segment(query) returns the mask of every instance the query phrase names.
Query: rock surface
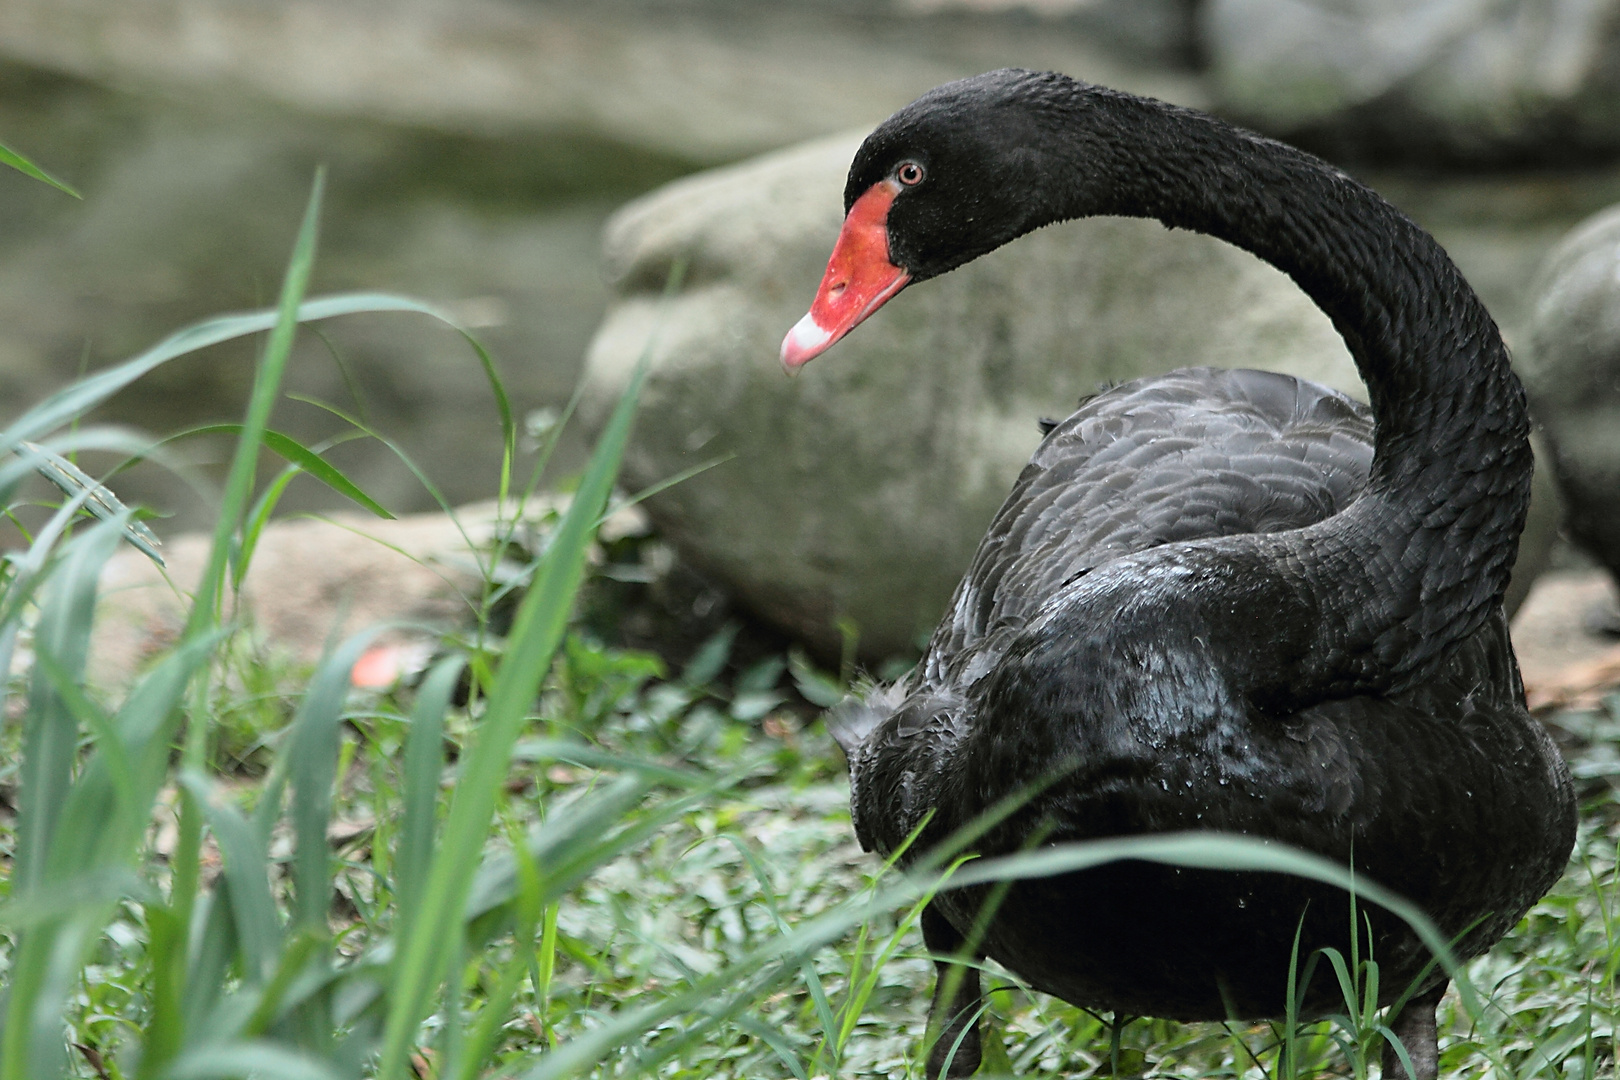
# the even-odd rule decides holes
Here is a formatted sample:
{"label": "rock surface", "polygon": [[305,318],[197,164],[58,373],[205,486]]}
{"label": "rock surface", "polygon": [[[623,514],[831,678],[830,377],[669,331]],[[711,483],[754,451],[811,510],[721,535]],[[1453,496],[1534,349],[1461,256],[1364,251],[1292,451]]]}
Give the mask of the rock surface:
{"label": "rock surface", "polygon": [[1556,461],[1556,471],[1567,507],[1567,525],[1572,538],[1620,579],[1620,206],[1613,207],[1578,226],[1548,257],[1532,290],[1532,312],[1519,366]]}
{"label": "rock surface", "polygon": [[1266,131],[1313,147],[1336,159],[1538,161],[1613,158],[1620,150],[1620,3],[1615,0],[1314,0],[1209,0],[1202,12],[1203,38],[1221,108]]}
{"label": "rock surface", "polygon": [[[5,168],[0,178],[0,402],[33,402],[77,373],[126,358],[193,320],[273,301],[317,163],[330,169],[314,290],[382,289],[417,296],[454,313],[492,350],[518,414],[566,402],[608,298],[597,267],[600,228],[616,205],[700,167],[875,120],[937,82],[1014,62],[1051,66],[1197,105],[1199,80],[1158,66],[1153,57],[1185,48],[1187,0],[1093,0],[1060,17],[930,10],[908,2],[802,5],[766,0],[606,0],[588,5],[528,0],[10,0],[0,5],[0,136],[83,191],[83,203]],[[361,415],[421,464],[453,504],[493,495],[502,440],[491,393],[472,354],[453,332],[415,315],[338,319],[300,337],[287,389]],[[240,418],[258,344],[249,340],[170,363],[119,396],[96,417],[158,434]],[[396,514],[433,508],[434,500],[388,449],[364,439],[333,448],[332,462]],[[171,533],[208,526],[213,508],[164,470],[142,465],[118,478],[119,495],[169,515],[160,526]],[[283,402],[273,423],[308,445],[348,431],[346,424],[306,404]],[[340,508],[341,499],[300,479],[283,505],[289,512]],[[568,432],[555,462],[561,474],[581,464],[581,443]],[[223,459],[224,443],[192,449],[193,457]]]}
{"label": "rock surface", "polygon": [[[450,516],[424,513],[387,521],[357,514],[334,514],[328,518],[272,522],[263,532],[235,606],[227,605],[227,615],[249,628],[259,645],[296,664],[314,664],[326,647],[371,624],[398,620],[448,632],[469,623],[483,584],[465,537]],[[211,536],[188,532],[164,544],[167,576],[137,550],[123,548],[104,566],[88,671],[91,683],[104,691],[126,687],[147,660],[175,642],[184,626],[193,593],[209,556]],[[466,507],[462,521],[475,543],[488,538],[494,520],[491,507]]]}
{"label": "rock surface", "polygon": [[1512,623],[1512,641],[1518,658],[1530,708],[1535,711],[1563,708],[1599,710],[1603,699],[1620,685],[1620,643],[1612,634],[1596,633],[1586,625],[1592,609],[1614,606],[1614,583],[1603,571],[1565,569],[1547,573],[1538,579]]}
{"label": "rock surface", "polygon": [[[367,627],[396,623],[378,641],[423,659],[444,634],[472,629],[484,594],[486,575],[500,581],[521,570],[521,562],[511,557],[491,568],[491,555],[496,549],[538,551],[571,499],[566,495],[542,493],[526,499],[520,520],[512,503],[502,512],[494,500],[461,506],[452,513],[427,513],[384,519],[352,512],[272,521],[261,534],[240,591],[227,601],[225,616],[246,630],[254,646],[294,665],[314,664],[328,647]],[[162,544],[163,570],[134,548],[120,548],[103,567],[89,666],[91,683],[106,691],[127,687],[147,660],[174,643],[182,629],[211,546],[211,534],[183,533]],[[605,547],[629,537],[645,537],[651,525],[637,504],[617,507],[601,524],[589,560],[602,563]],[[500,635],[514,605],[508,600],[494,607],[485,628]]]}
{"label": "rock surface", "polygon": [[[905,653],[932,628],[994,511],[1038,440],[1037,417],[1062,417],[1099,385],[1198,363],[1287,371],[1361,395],[1352,361],[1326,318],[1282,273],[1219,241],[1140,220],[1096,219],[1044,229],[937,281],[908,290],[795,380],[785,379],[775,359],[780,338],[808,306],[841,222],[843,177],[860,135],[815,143],[673,184],[621,211],[607,231],[603,258],[619,298],[598,333],[587,361],[585,414],[599,422],[645,351],[651,364],[623,482],[634,488],[716,460],[717,466],[664,492],[647,504],[664,536],[768,619],[830,650],[837,644],[839,619],[852,620],[870,657]],[[1515,594],[1521,594],[1546,556],[1554,512],[1544,496]],[[661,296],[678,266],[683,274],[673,298]]]}

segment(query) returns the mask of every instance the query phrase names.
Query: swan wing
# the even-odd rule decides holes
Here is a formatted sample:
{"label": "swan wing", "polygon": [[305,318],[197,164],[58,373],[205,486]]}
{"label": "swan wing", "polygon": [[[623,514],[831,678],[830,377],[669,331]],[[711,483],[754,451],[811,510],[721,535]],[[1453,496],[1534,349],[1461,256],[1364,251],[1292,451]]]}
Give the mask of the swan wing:
{"label": "swan wing", "polygon": [[1024,625],[1047,598],[1076,577],[1121,556],[1169,543],[1242,533],[1279,531],[1313,524],[1349,505],[1365,486],[1372,457],[1372,424],[1367,407],[1328,387],[1286,375],[1263,371],[1192,368],[1122,384],[1087,400],[1047,435],[994,519],[932,640],[920,672],[924,682],[965,684],[995,665],[997,642]]}

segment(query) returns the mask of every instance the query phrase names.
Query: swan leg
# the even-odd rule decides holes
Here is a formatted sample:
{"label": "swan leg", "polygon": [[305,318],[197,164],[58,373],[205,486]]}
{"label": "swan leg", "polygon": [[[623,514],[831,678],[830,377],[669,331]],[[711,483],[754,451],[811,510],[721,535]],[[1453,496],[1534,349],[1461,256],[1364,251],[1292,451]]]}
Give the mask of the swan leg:
{"label": "swan leg", "polygon": [[[977,1014],[981,993],[978,967],[936,960],[936,985],[929,1013],[928,1029],[933,1041],[928,1059],[927,1076],[933,1080],[943,1075],[950,1078],[968,1077],[978,1070],[981,1059],[981,1046]],[[925,943],[930,952],[940,957],[958,954],[963,946],[963,937],[931,903],[922,913],[921,926]]]}
{"label": "swan leg", "polygon": [[1450,982],[1444,980],[1435,987],[1410,999],[1389,1025],[1405,1047],[1415,1073],[1408,1076],[1393,1048],[1386,1043],[1382,1058],[1384,1080],[1436,1080],[1438,1072],[1438,1054],[1436,1008]]}

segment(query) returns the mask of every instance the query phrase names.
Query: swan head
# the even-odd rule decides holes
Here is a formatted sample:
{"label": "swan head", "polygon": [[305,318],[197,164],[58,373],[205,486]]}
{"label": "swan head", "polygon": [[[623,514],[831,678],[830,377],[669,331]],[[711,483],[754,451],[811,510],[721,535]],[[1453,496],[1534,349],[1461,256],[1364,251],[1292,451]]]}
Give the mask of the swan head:
{"label": "swan head", "polygon": [[846,219],[810,311],[785,337],[780,358],[790,374],[830,347],[910,284],[948,272],[1043,224],[1076,214],[1054,208],[1053,189],[1072,189],[1077,178],[1069,164],[1085,149],[1086,133],[1074,127],[1075,106],[1097,89],[1059,75],[1007,69],[940,86],[890,117],[867,137],[851,164],[845,191]]}

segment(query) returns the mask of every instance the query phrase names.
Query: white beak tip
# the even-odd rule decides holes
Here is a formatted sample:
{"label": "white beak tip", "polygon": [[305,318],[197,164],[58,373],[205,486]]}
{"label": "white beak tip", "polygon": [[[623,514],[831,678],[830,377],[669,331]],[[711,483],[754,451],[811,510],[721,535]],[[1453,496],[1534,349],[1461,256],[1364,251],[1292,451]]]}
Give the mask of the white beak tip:
{"label": "white beak tip", "polygon": [[796,323],[783,340],[780,357],[784,370],[790,375],[796,374],[803,364],[818,355],[833,343],[834,337],[832,332],[821,327],[815,320],[813,314],[808,313]]}

